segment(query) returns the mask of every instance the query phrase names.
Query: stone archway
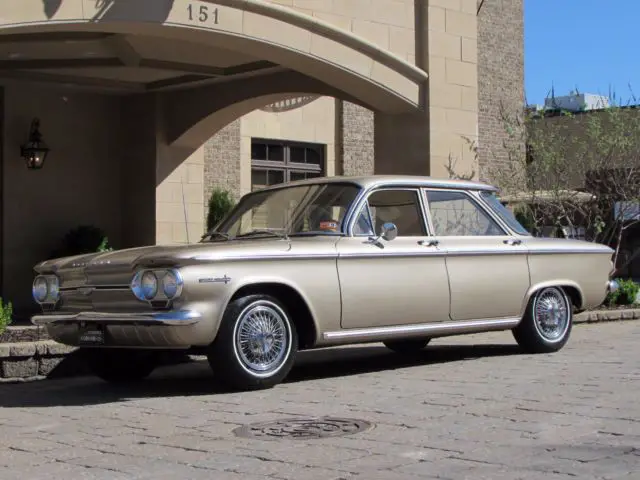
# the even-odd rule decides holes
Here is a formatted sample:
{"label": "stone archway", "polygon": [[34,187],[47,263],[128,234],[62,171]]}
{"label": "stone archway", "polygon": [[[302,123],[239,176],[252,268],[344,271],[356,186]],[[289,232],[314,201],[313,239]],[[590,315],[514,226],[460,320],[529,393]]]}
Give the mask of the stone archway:
{"label": "stone archway", "polygon": [[[18,50],[28,43],[62,40],[68,46],[64,57],[34,56],[32,49],[25,54],[15,50],[0,77],[85,85],[96,88],[134,93],[155,92],[199,86],[277,71],[292,71],[320,80],[328,86],[378,110],[390,113],[408,113],[421,106],[421,93],[427,74],[409,62],[350,32],[314,17],[269,2],[254,0],[142,0],[134,2],[122,0],[10,0],[0,6],[0,42],[15,45]],[[89,49],[71,48],[72,43],[78,47],[82,41]]]}
{"label": "stone archway", "polygon": [[[2,255],[4,277],[14,279],[2,289],[20,309],[30,306],[31,267],[50,252],[51,242],[79,223],[105,223],[113,244],[124,247],[155,241],[158,206],[156,186],[194,147],[230,119],[291,93],[330,95],[391,115],[417,113],[423,106],[426,73],[413,65],[407,52],[402,58],[349,31],[315,17],[262,0],[6,0],[0,3],[0,85],[5,87],[4,171],[3,216],[5,239]],[[36,174],[25,170],[18,153],[26,127],[34,116],[41,117],[43,133],[52,150],[46,167]],[[20,212],[7,206],[21,204]],[[24,218],[35,218],[39,221],[25,223]]]}

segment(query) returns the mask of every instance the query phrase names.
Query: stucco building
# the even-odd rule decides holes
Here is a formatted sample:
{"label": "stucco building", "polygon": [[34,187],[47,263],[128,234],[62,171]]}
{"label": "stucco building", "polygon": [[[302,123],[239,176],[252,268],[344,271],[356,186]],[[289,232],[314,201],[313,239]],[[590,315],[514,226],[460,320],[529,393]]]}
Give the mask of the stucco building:
{"label": "stucco building", "polygon": [[[482,172],[482,164],[500,158],[501,127],[495,118],[496,101],[520,109],[523,95],[522,0],[134,0],[6,0],[0,3],[0,142],[1,260],[0,295],[24,312],[30,308],[31,266],[51,252],[69,229],[86,224],[102,227],[114,247],[197,241],[204,230],[206,199],[213,186],[223,186],[238,196],[260,186],[315,175],[371,173],[402,173],[447,176],[446,166],[451,158],[459,170]],[[21,153],[34,118],[40,119],[39,131],[50,150],[42,169],[28,169]],[[471,150],[467,140],[479,143],[479,163]]]}

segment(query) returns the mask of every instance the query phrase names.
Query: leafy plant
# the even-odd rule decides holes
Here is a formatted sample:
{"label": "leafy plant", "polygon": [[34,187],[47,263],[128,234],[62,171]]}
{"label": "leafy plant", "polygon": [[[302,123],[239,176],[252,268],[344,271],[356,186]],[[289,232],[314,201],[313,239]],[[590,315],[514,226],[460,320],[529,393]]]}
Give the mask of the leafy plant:
{"label": "leafy plant", "polygon": [[108,238],[103,230],[98,227],[90,225],[81,225],[69,231],[63,239],[61,247],[51,254],[51,258],[70,256],[98,252],[109,251],[113,249],[108,245]]}
{"label": "leafy plant", "polygon": [[102,241],[98,247],[97,251],[100,252],[106,252],[113,251],[113,247],[109,246],[108,239],[108,237],[105,236]]}
{"label": "leafy plant", "polygon": [[0,333],[2,333],[6,328],[8,326],[12,323],[13,307],[11,302],[4,304],[2,299],[0,296]]}
{"label": "leafy plant", "polygon": [[619,284],[619,288],[616,292],[608,294],[605,303],[611,306],[614,305],[632,305],[636,303],[637,296],[640,291],[640,284],[637,283],[630,279],[617,279]]}
{"label": "leafy plant", "polygon": [[207,227],[208,231],[212,229],[232,210],[235,205],[235,201],[232,196],[231,192],[220,188],[216,188],[211,193],[208,204]]}

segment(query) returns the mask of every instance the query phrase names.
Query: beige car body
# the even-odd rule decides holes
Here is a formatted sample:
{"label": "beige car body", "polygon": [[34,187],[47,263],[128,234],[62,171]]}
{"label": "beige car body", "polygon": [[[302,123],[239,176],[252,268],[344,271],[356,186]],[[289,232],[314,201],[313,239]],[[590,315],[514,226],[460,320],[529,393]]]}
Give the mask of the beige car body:
{"label": "beige car body", "polygon": [[[108,346],[166,349],[206,348],[213,342],[230,299],[248,292],[272,293],[286,305],[296,325],[300,340],[300,349],[366,342],[454,335],[515,328],[522,319],[532,294],[546,286],[563,286],[578,311],[597,306],[605,299],[612,269],[612,249],[603,245],[579,240],[540,238],[517,234],[479,198],[479,192],[496,190],[482,183],[404,176],[370,176],[366,177],[336,177],[301,181],[293,183],[350,182],[363,188],[351,211],[356,213],[370,192],[384,187],[418,189],[429,234],[421,238],[403,236],[401,229],[394,240],[373,242],[362,236],[347,235],[336,237],[273,238],[201,243],[183,246],[153,246],[49,260],[35,266],[37,274],[59,276],[60,298],[54,305],[43,305],[43,313],[32,317],[35,325],[45,325],[53,340],[77,347],[82,326],[105,325],[111,338]],[[424,189],[457,190],[472,196],[506,233],[501,236],[434,236]],[[133,274],[141,268],[159,269],[178,267],[184,281],[183,294],[166,310],[137,299],[129,289]],[[347,219],[354,220],[355,214],[348,213]]]}

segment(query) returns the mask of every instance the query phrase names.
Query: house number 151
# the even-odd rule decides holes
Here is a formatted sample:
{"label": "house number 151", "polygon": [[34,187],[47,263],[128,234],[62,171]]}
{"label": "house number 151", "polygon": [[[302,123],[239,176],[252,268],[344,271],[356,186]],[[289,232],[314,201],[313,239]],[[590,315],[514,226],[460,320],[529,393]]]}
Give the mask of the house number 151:
{"label": "house number 151", "polygon": [[209,23],[218,24],[218,8],[216,7],[211,8],[206,5],[201,5],[198,7],[190,3],[187,8],[188,12],[188,16],[190,21],[196,21],[200,23]]}

